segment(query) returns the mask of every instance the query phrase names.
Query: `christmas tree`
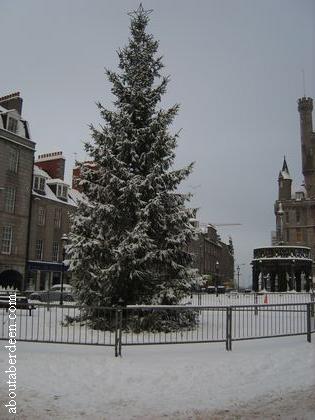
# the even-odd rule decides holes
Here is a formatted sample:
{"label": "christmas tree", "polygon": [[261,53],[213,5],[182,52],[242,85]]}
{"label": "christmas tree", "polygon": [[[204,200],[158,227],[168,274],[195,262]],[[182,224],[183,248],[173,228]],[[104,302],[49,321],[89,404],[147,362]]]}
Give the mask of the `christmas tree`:
{"label": "christmas tree", "polygon": [[192,169],[192,164],[176,171],[173,167],[178,134],[170,134],[169,128],[178,111],[178,104],[166,110],[159,107],[162,95],[165,94],[169,78],[161,75],[162,57],[157,56],[158,42],[146,31],[150,11],[146,11],[141,6],[131,14],[131,35],[128,45],[119,51],[119,72],[105,71],[112,86],[112,92],[115,97],[113,110],[106,109],[99,102],[98,107],[104,122],[100,130],[91,125],[92,140],[84,145],[95,164],[94,169],[87,165],[81,165],[82,178],[80,182],[87,200],[81,202],[74,217],[67,254],[79,302],[88,305],[104,306],[122,304],[173,304],[189,293],[193,272],[191,268],[192,256],[187,249],[187,243],[194,237],[195,231],[190,222],[194,212],[184,206],[190,196],[176,192],[180,182],[188,176]]}

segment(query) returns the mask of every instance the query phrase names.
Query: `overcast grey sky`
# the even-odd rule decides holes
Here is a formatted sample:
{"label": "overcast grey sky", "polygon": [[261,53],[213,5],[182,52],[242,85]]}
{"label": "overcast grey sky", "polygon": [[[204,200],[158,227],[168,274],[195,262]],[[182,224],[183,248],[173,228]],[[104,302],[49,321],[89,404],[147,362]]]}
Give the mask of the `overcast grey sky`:
{"label": "overcast grey sky", "polygon": [[[276,226],[272,208],[277,195],[277,177],[285,153],[294,183],[298,186],[302,183],[300,148],[299,123],[296,100],[303,95],[302,68],[305,73],[306,95],[315,98],[315,0],[147,0],[142,2],[145,8],[154,9],[149,29],[160,42],[160,53],[164,55],[165,73],[171,75],[171,82],[165,100],[166,104],[181,103],[181,109],[173,129],[183,128],[177,152],[176,166],[181,166],[191,161],[196,162],[193,174],[184,187],[194,193],[193,205],[200,207],[199,215],[200,221],[215,223],[241,222],[242,226],[226,227],[219,230],[223,239],[232,236],[236,251],[236,263],[244,263],[241,281],[248,284],[250,275],[250,263],[253,248],[270,244],[270,231]],[[139,0],[53,0],[0,0],[0,30],[2,41],[0,95],[20,90],[24,101],[24,117],[30,122],[33,139],[37,144],[37,153],[62,150],[66,156],[68,182],[76,153],[78,159],[84,159],[83,141],[89,138],[88,124],[100,122],[95,100],[111,107],[110,86],[104,78],[104,67],[116,70],[118,61],[116,50],[126,44],[129,33],[129,19],[127,12],[138,7]]]}

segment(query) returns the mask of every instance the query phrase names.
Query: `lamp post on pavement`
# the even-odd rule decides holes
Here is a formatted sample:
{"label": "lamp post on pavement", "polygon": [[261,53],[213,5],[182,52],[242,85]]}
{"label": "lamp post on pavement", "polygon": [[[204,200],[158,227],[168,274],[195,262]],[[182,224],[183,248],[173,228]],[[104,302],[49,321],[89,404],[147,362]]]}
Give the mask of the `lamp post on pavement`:
{"label": "lamp post on pavement", "polygon": [[61,278],[61,282],[60,301],[60,305],[63,305],[63,293],[64,277],[65,267],[64,262],[66,253],[65,248],[65,246],[68,240],[68,236],[65,234],[63,234],[61,238],[62,246],[62,265]]}
{"label": "lamp post on pavement", "polygon": [[241,266],[237,265],[237,291],[239,294],[239,286],[240,272],[240,267]]}
{"label": "lamp post on pavement", "polygon": [[216,292],[216,296],[218,296],[218,292],[219,280],[219,261],[216,261],[215,266],[215,276]]}

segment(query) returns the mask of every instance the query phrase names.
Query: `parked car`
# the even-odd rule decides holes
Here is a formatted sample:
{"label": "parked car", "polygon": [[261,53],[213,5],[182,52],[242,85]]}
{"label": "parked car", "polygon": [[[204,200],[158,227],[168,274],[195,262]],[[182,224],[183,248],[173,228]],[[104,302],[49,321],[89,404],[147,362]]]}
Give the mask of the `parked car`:
{"label": "parked car", "polygon": [[217,291],[216,290],[215,286],[208,286],[206,289],[207,293],[209,294],[213,294]]}
{"label": "parked car", "polygon": [[[36,300],[42,302],[57,302],[60,300],[61,294],[61,284],[57,284],[53,286],[52,285],[51,289],[43,291],[37,291],[30,294],[29,299],[32,300]],[[66,302],[72,302],[75,300],[73,292],[73,288],[72,286],[68,284],[64,284],[63,287],[63,300]]]}
{"label": "parked car", "polygon": [[225,294],[225,287],[223,286],[217,286],[217,290],[218,294]]}
{"label": "parked car", "polygon": [[[25,296],[16,294],[16,300],[14,304],[17,310],[18,309],[23,309],[28,310],[30,315],[31,315],[31,311],[36,308],[33,304],[29,303],[28,298]],[[0,296],[0,308],[6,308],[7,311],[10,305],[10,294],[8,293],[5,294],[1,293]]]}

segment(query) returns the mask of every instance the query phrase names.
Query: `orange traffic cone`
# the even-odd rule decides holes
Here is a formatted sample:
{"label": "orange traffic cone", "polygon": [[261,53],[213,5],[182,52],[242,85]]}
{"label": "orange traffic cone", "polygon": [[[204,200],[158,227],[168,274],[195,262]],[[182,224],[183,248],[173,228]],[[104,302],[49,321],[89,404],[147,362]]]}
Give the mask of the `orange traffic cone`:
{"label": "orange traffic cone", "polygon": [[268,295],[266,294],[264,298],[264,304],[268,304]]}

